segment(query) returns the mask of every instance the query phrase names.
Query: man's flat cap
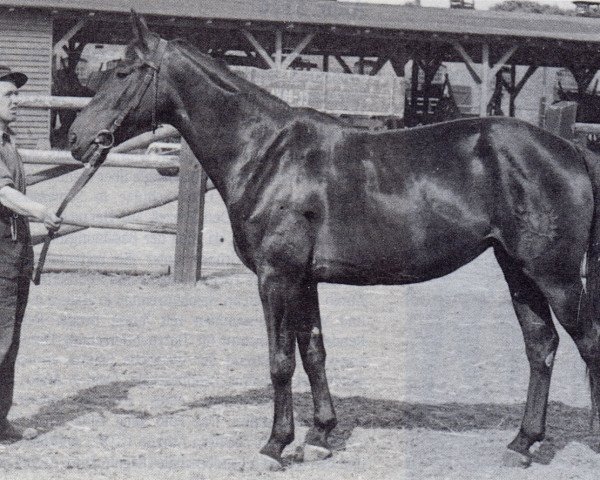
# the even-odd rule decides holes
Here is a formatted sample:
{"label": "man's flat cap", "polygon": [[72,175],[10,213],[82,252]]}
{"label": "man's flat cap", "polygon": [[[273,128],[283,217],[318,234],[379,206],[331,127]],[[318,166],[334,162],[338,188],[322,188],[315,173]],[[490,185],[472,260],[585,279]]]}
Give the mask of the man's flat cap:
{"label": "man's flat cap", "polygon": [[8,67],[0,64],[0,81],[10,81],[14,82],[18,89],[21,87],[28,81],[28,77],[24,73],[13,71]]}

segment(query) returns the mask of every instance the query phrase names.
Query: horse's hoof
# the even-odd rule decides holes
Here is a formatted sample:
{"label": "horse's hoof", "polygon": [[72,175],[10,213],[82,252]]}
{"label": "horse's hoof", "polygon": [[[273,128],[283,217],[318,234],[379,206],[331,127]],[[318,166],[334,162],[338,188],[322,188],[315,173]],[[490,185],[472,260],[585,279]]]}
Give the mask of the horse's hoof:
{"label": "horse's hoof", "polygon": [[263,454],[258,454],[254,460],[254,470],[258,472],[270,472],[279,471],[283,470],[283,466],[280,462],[273,458],[267,455]]}
{"label": "horse's hoof", "polygon": [[521,468],[526,468],[530,466],[532,462],[532,458],[531,455],[525,454],[520,453],[510,449],[507,449],[504,454],[502,462],[504,466],[512,468],[518,467]]}
{"label": "horse's hoof", "polygon": [[302,447],[297,447],[296,453],[295,460],[299,462],[312,462],[316,461],[323,460],[332,456],[332,451],[326,448],[319,446],[308,444],[306,444]]}
{"label": "horse's hoof", "polygon": [[34,439],[38,436],[39,432],[34,428],[29,427],[24,430],[22,434],[24,440],[30,440]]}

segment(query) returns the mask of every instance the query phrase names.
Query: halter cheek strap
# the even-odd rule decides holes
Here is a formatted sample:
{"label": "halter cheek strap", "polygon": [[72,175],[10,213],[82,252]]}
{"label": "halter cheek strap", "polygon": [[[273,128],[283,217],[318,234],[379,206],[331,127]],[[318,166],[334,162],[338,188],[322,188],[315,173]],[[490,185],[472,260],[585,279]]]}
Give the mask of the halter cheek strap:
{"label": "halter cheek strap", "polygon": [[[111,148],[114,144],[114,133],[121,125],[130,112],[137,108],[151,83],[155,84],[154,101],[152,115],[152,131],[155,132],[157,128],[156,113],[158,101],[158,77],[163,58],[168,42],[161,38],[151,58],[144,59],[141,66],[146,69],[146,73],[139,88],[134,96],[130,98],[124,109],[120,113],[109,128],[99,131],[94,142],[99,148],[106,149]],[[138,51],[138,55],[143,55]]]}
{"label": "halter cheek strap", "polygon": [[[87,164],[83,172],[61,203],[55,215],[60,216],[66,207],[79,191],[85,186],[105,160],[109,150],[114,144],[114,133],[120,126],[129,113],[138,107],[150,84],[154,81],[155,85],[154,103],[152,117],[152,127],[154,132],[157,128],[156,121],[156,113],[158,97],[158,75],[167,44],[167,40],[161,39],[151,59],[145,59],[142,66],[147,68],[143,81],[136,93],[128,102],[124,108],[109,128],[99,131],[94,140],[89,146],[83,156],[82,162]],[[54,235],[50,230],[45,240],[32,278],[34,285],[39,285],[43,268],[51,240]]]}

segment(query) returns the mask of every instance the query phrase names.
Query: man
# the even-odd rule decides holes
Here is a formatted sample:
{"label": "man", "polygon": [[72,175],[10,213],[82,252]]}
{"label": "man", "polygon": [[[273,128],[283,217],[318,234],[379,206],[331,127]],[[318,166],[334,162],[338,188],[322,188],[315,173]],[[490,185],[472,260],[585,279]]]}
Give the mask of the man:
{"label": "man", "polygon": [[17,113],[16,98],[18,94],[18,89],[28,81],[26,74],[11,71],[8,67],[0,66],[0,440],[19,440],[23,435],[7,419],[13,398],[15,363],[19,346],[21,325],[28,298],[30,277],[33,269],[33,253],[28,221],[28,216],[42,221],[48,230],[55,231],[60,227],[61,219],[45,206],[25,196],[26,183],[22,161],[16,149],[9,125],[15,121]]}

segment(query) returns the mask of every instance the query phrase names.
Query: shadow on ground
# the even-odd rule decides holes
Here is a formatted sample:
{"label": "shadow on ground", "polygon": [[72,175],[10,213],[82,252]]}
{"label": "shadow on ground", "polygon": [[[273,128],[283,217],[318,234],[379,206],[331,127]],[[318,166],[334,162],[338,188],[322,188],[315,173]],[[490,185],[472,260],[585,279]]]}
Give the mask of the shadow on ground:
{"label": "shadow on ground", "polygon": [[124,410],[117,407],[119,402],[126,399],[131,389],[147,382],[139,381],[131,381],[127,382],[113,382],[81,390],[74,395],[48,404],[42,407],[37,413],[30,417],[24,417],[14,420],[13,424],[17,427],[22,429],[33,427],[41,434],[47,433],[76,419],[91,412],[103,412],[107,411],[118,414],[129,414],[141,417],[151,416],[146,412]]}
{"label": "shadow on ground", "polygon": [[[332,447],[337,450],[344,449],[355,428],[400,429],[421,429],[456,433],[487,429],[514,430],[515,434],[519,428],[524,405],[478,404],[446,403],[432,405],[390,400],[373,399],[358,397],[333,397],[339,423],[330,438]],[[126,399],[131,388],[148,382],[140,381],[124,382],[114,382],[85,389],[72,396],[50,403],[42,408],[34,416],[15,419],[14,424],[20,428],[34,427],[41,435],[91,412],[107,412],[146,418],[154,416],[145,411],[118,408],[119,402]],[[548,412],[548,425],[546,439],[534,456],[534,462],[549,464],[554,456],[570,442],[577,441],[600,453],[599,436],[590,430],[590,409],[571,407],[559,402],[550,402]],[[209,396],[188,404],[183,409],[170,413],[219,405],[258,405],[272,402],[272,390],[270,386],[263,389],[253,389],[237,395]],[[309,392],[294,394],[294,405],[298,421],[307,426],[312,425],[313,403]]]}
{"label": "shadow on ground", "polygon": [[[447,432],[462,432],[491,429],[514,430],[515,435],[519,429],[524,409],[524,404],[505,405],[499,404],[474,404],[448,403],[432,405],[390,400],[373,399],[362,397],[334,397],[333,400],[338,419],[338,425],[331,435],[330,441],[333,448],[339,450],[344,449],[355,427],[386,429],[422,429]],[[559,402],[550,402],[548,409],[547,431],[546,439],[534,456],[534,462],[549,464],[556,454],[572,441],[581,442],[600,454],[600,447],[598,434],[590,430],[590,410],[585,408],[575,408]],[[208,397],[188,404],[188,408],[204,408],[216,405],[233,404],[252,405],[272,402],[272,391],[269,387],[264,389],[254,389],[238,395]],[[294,394],[294,405],[297,419],[306,426],[312,425],[313,413],[313,404],[310,392]]]}

